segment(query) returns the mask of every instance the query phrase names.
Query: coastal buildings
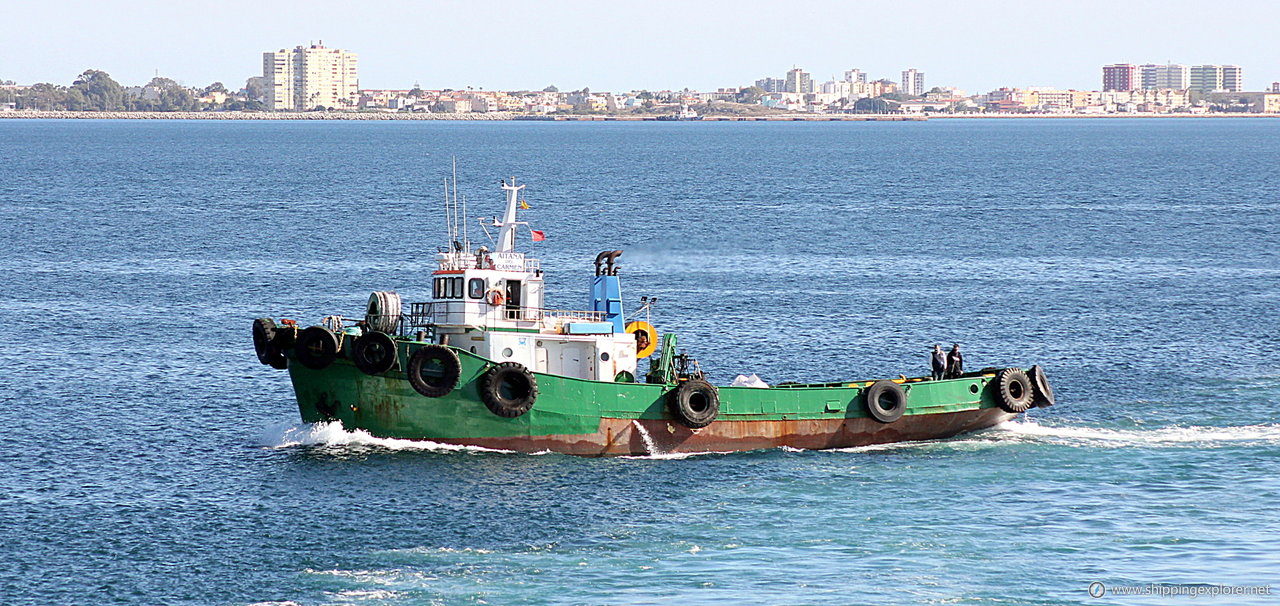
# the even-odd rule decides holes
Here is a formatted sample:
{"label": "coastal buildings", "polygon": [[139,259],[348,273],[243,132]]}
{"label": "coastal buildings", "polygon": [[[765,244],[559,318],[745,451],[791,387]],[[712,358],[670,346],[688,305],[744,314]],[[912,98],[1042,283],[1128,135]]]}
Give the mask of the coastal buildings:
{"label": "coastal buildings", "polygon": [[[469,88],[424,90],[416,83],[408,89],[359,90],[356,54],[315,44],[263,54],[263,76],[249,78],[240,90],[228,90],[220,81],[204,88],[188,88],[168,78],[156,78],[146,86],[124,87],[129,111],[188,111],[223,112],[343,110],[369,112],[458,113],[530,115],[549,114],[563,115],[586,114],[603,119],[649,120],[689,105],[711,119],[759,119],[781,111],[820,114],[860,113],[1121,114],[1203,114],[1280,113],[1280,82],[1272,83],[1269,91],[1245,92],[1241,68],[1237,65],[1117,64],[1103,66],[1104,90],[1064,90],[1053,87],[1003,88],[972,96],[954,87],[936,86],[927,90],[923,72],[913,67],[901,71],[901,80],[873,79],[856,67],[818,84],[807,71],[795,66],[781,78],[767,77],[755,81],[755,85],[702,90],[636,90],[619,93],[583,90],[561,93],[554,85],[543,90],[493,91]],[[86,109],[77,83],[70,88],[47,83],[25,86],[0,80],[0,110],[77,111]]]}
{"label": "coastal buildings", "polygon": [[786,85],[786,80],[777,78],[768,77],[755,81],[755,86],[759,87],[766,93],[773,93],[784,92]]}
{"label": "coastal buildings", "polygon": [[812,80],[810,74],[797,67],[787,72],[786,76],[784,92],[799,93],[814,93]]}
{"label": "coastal buildings", "polygon": [[924,73],[912,68],[903,71],[901,75],[901,91],[905,94],[915,96],[920,96],[924,94]]}
{"label": "coastal buildings", "polygon": [[1103,91],[1164,90],[1190,90],[1203,95],[1217,91],[1240,92],[1244,90],[1242,67],[1235,65],[1201,65],[1190,67],[1179,64],[1146,64],[1139,66],[1132,64],[1123,63],[1103,66]]}
{"label": "coastal buildings", "polygon": [[1259,113],[1280,113],[1280,93],[1262,92],[1235,92],[1219,91],[1210,93],[1204,95],[1209,102],[1238,112]]}
{"label": "coastal buildings", "polygon": [[1217,91],[1236,92],[1244,91],[1242,67],[1235,65],[1198,65],[1190,68],[1189,88],[1199,93],[1205,94]]}
{"label": "coastal buildings", "polygon": [[1140,67],[1140,88],[1147,90],[1169,89],[1184,90],[1190,88],[1190,70],[1188,66],[1179,64],[1168,64],[1164,65],[1146,64]]}
{"label": "coastal buildings", "polygon": [[321,44],[263,53],[263,76],[266,80],[266,106],[272,110],[308,111],[319,107],[329,109],[354,109],[358,102],[358,63],[356,54],[345,50],[326,48]]}
{"label": "coastal buildings", "polygon": [[1140,78],[1138,66],[1132,64],[1124,63],[1103,66],[1103,91],[1127,91],[1140,88]]}

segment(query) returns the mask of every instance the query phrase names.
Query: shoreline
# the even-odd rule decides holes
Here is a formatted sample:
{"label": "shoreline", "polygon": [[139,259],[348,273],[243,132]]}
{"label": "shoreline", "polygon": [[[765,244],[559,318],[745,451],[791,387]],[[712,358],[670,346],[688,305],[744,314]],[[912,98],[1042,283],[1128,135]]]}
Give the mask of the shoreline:
{"label": "shoreline", "polygon": [[965,114],[928,114],[929,119],[983,119],[987,118],[1000,119],[1111,119],[1127,118],[1148,119],[1207,118],[1280,118],[1280,114],[1272,113],[1200,113],[1196,114],[1188,113],[1116,113],[1114,114]]}
{"label": "shoreline", "polygon": [[[122,120],[199,120],[232,121],[459,121],[632,122],[675,121],[665,115],[553,115],[519,114],[508,112],[474,113],[288,112],[116,112],[13,110],[0,112],[0,119],[95,120],[109,119]],[[1250,113],[1161,114],[1147,113],[1121,114],[929,114],[917,115],[895,114],[785,114],[738,116],[703,116],[690,121],[715,122],[869,122],[898,122],[958,119],[962,120],[985,119],[1112,119],[1129,118],[1152,119],[1195,118],[1280,118],[1280,114]]]}

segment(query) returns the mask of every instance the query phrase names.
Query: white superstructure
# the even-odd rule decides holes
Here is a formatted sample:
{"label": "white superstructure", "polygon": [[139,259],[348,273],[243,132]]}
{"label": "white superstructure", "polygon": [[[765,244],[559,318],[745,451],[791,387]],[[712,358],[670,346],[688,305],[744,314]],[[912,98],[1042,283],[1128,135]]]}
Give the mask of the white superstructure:
{"label": "white superstructure", "polygon": [[598,257],[592,300],[593,309],[580,311],[548,309],[545,304],[544,277],[538,261],[516,250],[517,234],[525,223],[517,220],[522,187],[512,178],[501,185],[507,196],[505,212],[501,220],[495,219],[487,227],[498,228],[494,251],[482,246],[474,249],[457,228],[458,216],[465,213],[455,202],[448,203],[451,221],[449,250],[437,254],[438,266],[432,277],[432,302],[414,305],[413,317],[429,316],[435,330],[435,340],[498,362],[518,362],[533,371],[594,380],[613,381],[622,372],[635,377],[637,358],[636,336],[623,330],[621,303],[614,262],[621,251],[609,257],[607,267],[600,267],[605,254]]}

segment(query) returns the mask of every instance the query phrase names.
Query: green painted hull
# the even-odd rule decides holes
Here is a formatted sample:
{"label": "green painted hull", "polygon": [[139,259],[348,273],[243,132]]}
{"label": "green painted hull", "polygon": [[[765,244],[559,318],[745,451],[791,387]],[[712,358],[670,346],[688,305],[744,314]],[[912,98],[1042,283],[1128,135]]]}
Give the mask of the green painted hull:
{"label": "green painted hull", "polygon": [[667,394],[675,385],[599,382],[534,372],[539,394],[531,411],[513,419],[493,415],[480,398],[479,379],[494,363],[454,347],[462,363],[458,386],[442,398],[427,398],[413,389],[404,373],[409,357],[422,343],[399,341],[397,366],[387,373],[368,376],[351,363],[346,346],[333,363],[322,370],[308,369],[290,357],[288,367],[304,422],[339,421],[349,430],[360,429],[379,437],[423,440],[526,452],[551,451],[590,456],[692,452],[720,452],[782,447],[813,449],[849,447],[891,442],[942,438],[991,426],[1016,416],[997,407],[992,375],[975,375],[943,381],[909,380],[902,385],[908,396],[905,416],[889,424],[874,420],[866,411],[863,395],[870,382],[763,388],[719,387],[720,414],[710,426],[695,430],[683,426],[667,411]]}

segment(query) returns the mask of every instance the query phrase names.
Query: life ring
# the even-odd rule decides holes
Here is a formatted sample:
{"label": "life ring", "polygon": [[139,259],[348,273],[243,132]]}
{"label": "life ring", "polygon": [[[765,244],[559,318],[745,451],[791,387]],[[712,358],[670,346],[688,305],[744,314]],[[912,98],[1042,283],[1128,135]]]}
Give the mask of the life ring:
{"label": "life ring", "polygon": [[406,374],[411,386],[423,396],[437,398],[448,394],[456,387],[461,373],[461,363],[456,352],[444,345],[428,344],[416,350],[410,357]]}
{"label": "life ring", "polygon": [[295,344],[294,353],[299,362],[308,368],[315,370],[320,370],[329,366],[336,358],[339,347],[339,341],[337,335],[332,331],[322,326],[311,326],[301,331]]}
{"label": "life ring", "polygon": [[1001,409],[1013,413],[1022,413],[1029,409],[1034,399],[1033,389],[1031,383],[1026,374],[1021,369],[1008,368],[999,371],[996,376],[997,403]]}
{"label": "life ring", "polygon": [[905,391],[899,384],[889,380],[881,380],[876,382],[864,392],[864,404],[869,416],[882,423],[891,423],[901,418],[906,412],[908,397]]}
{"label": "life ring", "polygon": [[261,363],[277,369],[287,369],[287,359],[282,350],[277,344],[279,337],[289,331],[279,330],[274,320],[267,318],[260,318],[253,321],[252,334],[256,357]]}
{"label": "life ring", "polygon": [[691,379],[680,384],[668,394],[668,407],[673,415],[684,425],[692,429],[698,429],[711,424],[718,417],[719,407],[718,389],[702,379]]}
{"label": "life ring", "polygon": [[393,368],[397,359],[397,350],[395,342],[387,333],[372,331],[356,338],[352,346],[351,356],[356,367],[367,374],[375,375],[387,372]]}
{"label": "life ring", "polygon": [[653,354],[658,345],[658,340],[656,331],[652,325],[644,321],[632,321],[627,324],[624,330],[627,333],[633,334],[636,341],[637,348],[636,359],[644,359]]}
{"label": "life ring", "polygon": [[1055,404],[1055,398],[1053,390],[1048,381],[1043,369],[1037,365],[1033,365],[1027,373],[1034,391],[1034,399],[1036,407],[1047,407]]}
{"label": "life ring", "polygon": [[488,370],[480,379],[480,397],[488,409],[496,415],[506,418],[516,418],[526,413],[533,407],[539,393],[536,379],[526,367],[516,362],[504,362]]}
{"label": "life ring", "polygon": [[487,300],[490,305],[496,307],[502,306],[506,300],[505,296],[498,289],[494,288],[489,290],[486,297]]}

